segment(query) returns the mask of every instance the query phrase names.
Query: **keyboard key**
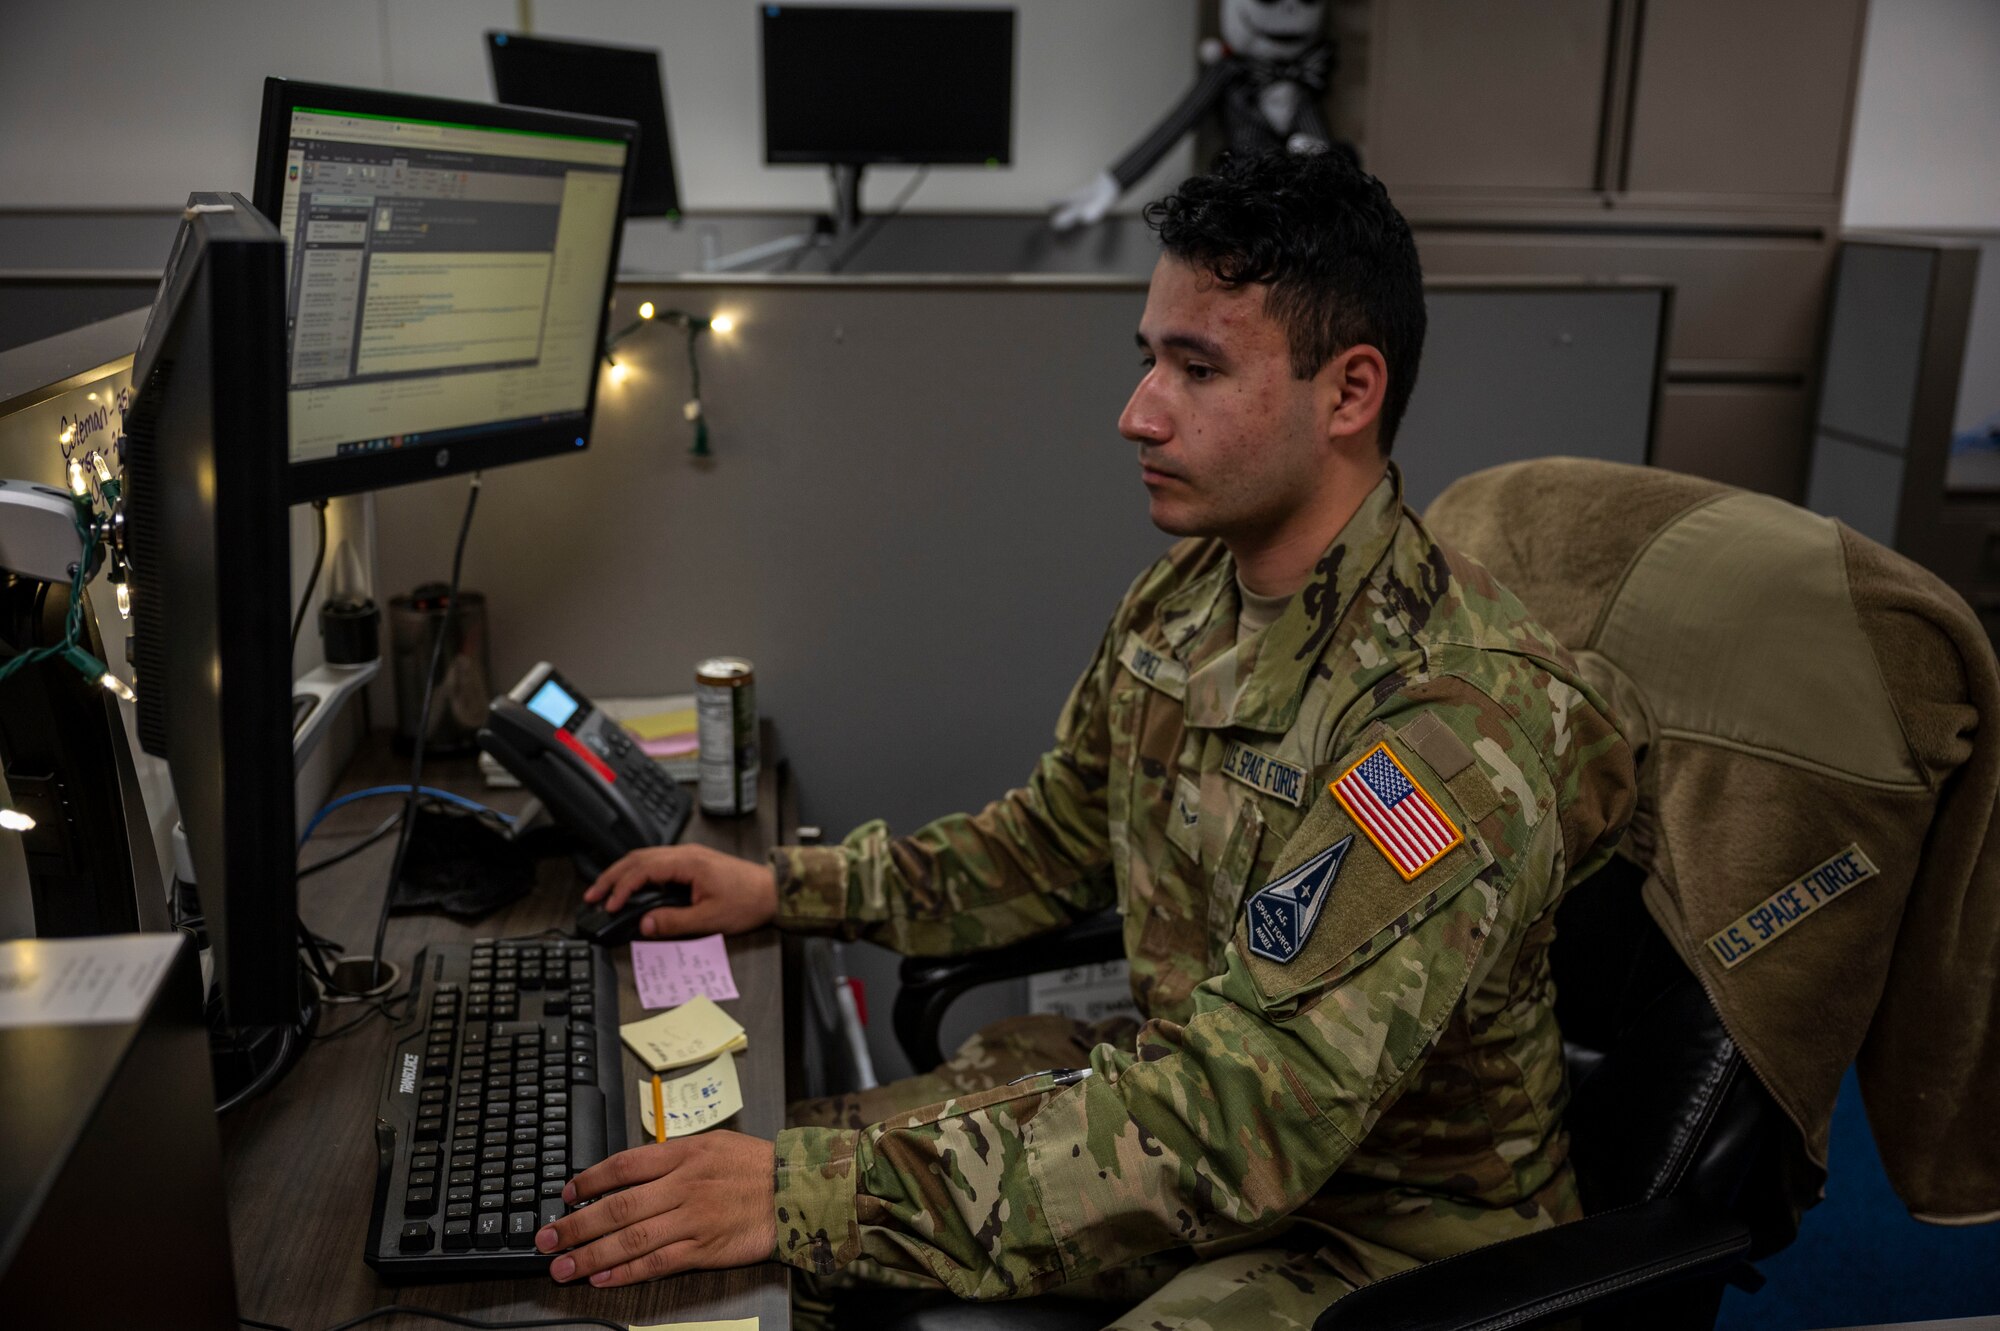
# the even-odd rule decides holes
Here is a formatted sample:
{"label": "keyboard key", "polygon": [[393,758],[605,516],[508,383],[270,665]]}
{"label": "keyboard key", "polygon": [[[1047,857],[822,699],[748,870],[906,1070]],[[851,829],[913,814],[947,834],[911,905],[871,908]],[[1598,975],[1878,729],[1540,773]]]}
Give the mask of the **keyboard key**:
{"label": "keyboard key", "polygon": [[558,1194],[555,1198],[544,1198],[539,1205],[538,1217],[541,1225],[549,1225],[562,1218],[568,1210]]}
{"label": "keyboard key", "polygon": [[502,1211],[481,1211],[477,1218],[474,1231],[476,1246],[482,1250],[500,1249],[504,1246],[505,1234],[505,1217]]}
{"label": "keyboard key", "polygon": [[448,1252],[468,1251],[472,1246],[471,1220],[462,1218],[449,1219],[445,1222],[443,1234],[443,1249]]}
{"label": "keyboard key", "polygon": [[528,1210],[518,1210],[510,1213],[508,1217],[508,1246],[514,1248],[532,1248],[534,1235],[538,1227],[536,1212]]}
{"label": "keyboard key", "polygon": [[408,1216],[429,1216],[436,1212],[436,1201],[435,1190],[430,1187],[416,1187],[410,1189],[406,1194],[403,1212]]}
{"label": "keyboard key", "polygon": [[447,1204],[444,1213],[447,1221],[456,1220],[470,1220],[475,1211],[469,1198],[464,1201],[451,1202]]}
{"label": "keyboard key", "polygon": [[532,1208],[538,1199],[535,1189],[512,1190],[507,1197],[507,1202],[510,1210],[519,1210],[525,1208]]}
{"label": "keyboard key", "polygon": [[403,1225],[399,1240],[399,1252],[406,1255],[414,1255],[429,1252],[434,1243],[435,1235],[430,1224],[425,1221],[416,1221]]}

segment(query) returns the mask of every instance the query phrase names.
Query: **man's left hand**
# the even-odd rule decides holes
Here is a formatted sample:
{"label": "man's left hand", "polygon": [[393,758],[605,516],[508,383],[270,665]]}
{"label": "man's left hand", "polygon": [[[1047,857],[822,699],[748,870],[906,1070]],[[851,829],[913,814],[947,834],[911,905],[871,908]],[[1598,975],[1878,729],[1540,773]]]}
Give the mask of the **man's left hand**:
{"label": "man's left hand", "polygon": [[564,1192],[568,1203],[596,1200],[537,1232],[536,1247],[544,1253],[561,1252],[550,1265],[551,1276],[560,1283],[586,1277],[593,1286],[622,1286],[686,1270],[738,1266],[772,1258],[776,1240],[773,1142],[733,1132],[717,1130],[623,1151],[576,1175]]}

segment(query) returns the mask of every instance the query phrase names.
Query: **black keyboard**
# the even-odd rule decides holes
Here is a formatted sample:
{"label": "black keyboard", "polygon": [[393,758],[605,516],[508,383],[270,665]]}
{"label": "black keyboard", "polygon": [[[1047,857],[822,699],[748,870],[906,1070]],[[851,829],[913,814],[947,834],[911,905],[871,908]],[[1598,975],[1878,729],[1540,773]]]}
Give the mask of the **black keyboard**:
{"label": "black keyboard", "polygon": [[534,1249],[534,1233],[567,1210],[560,1194],[571,1176],[627,1146],[616,972],[604,950],[574,939],[520,939],[432,945],[415,962],[419,1025],[396,1045],[378,1105],[378,1171],[365,1258],[385,1282],[544,1273],[550,1258]]}

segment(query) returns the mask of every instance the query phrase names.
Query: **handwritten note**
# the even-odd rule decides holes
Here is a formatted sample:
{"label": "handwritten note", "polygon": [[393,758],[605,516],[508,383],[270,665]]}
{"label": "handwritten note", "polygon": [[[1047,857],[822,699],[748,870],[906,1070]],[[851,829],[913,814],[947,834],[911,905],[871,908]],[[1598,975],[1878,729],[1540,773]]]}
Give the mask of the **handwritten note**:
{"label": "handwritten note", "polygon": [[[710,1064],[663,1082],[663,1101],[667,1119],[666,1136],[670,1138],[698,1133],[720,1123],[742,1110],[742,1098],[733,1054],[725,1054]],[[655,1136],[655,1119],[650,1078],[638,1081],[641,1120],[648,1140]]]}
{"label": "handwritten note", "polygon": [[706,997],[697,996],[683,1005],[644,1020],[623,1025],[620,1029],[625,1044],[653,1071],[660,1072],[694,1065],[747,1046],[747,1036],[743,1028]]}
{"label": "handwritten note", "polygon": [[676,1007],[699,995],[718,1000],[734,999],[739,996],[721,933],[710,936],[666,942],[635,942],[631,944],[634,974],[641,1004],[648,1009]]}

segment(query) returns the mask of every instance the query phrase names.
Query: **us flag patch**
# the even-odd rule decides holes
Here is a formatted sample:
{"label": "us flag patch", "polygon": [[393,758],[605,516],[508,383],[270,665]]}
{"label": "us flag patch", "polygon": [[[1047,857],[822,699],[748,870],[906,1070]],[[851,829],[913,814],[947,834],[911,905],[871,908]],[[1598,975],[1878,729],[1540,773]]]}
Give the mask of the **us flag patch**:
{"label": "us flag patch", "polygon": [[1462,834],[1396,758],[1386,743],[1379,743],[1328,787],[1406,882],[1413,879],[1463,841]]}

